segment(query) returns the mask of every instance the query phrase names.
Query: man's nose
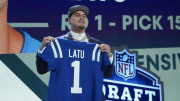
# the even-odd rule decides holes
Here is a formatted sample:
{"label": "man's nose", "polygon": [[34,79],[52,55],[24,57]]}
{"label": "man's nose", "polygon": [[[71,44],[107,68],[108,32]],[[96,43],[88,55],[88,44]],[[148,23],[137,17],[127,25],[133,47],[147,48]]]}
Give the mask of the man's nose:
{"label": "man's nose", "polygon": [[80,17],[80,18],[84,18],[82,14]]}

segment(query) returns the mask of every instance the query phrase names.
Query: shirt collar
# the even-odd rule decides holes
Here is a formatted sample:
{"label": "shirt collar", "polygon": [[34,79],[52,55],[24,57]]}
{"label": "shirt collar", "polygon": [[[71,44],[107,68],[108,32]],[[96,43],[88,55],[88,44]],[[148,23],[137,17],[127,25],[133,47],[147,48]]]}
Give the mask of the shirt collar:
{"label": "shirt collar", "polygon": [[85,32],[80,34],[76,33],[72,31],[70,31],[70,32],[74,41],[75,40],[81,41],[82,40],[83,41],[86,37],[86,36]]}

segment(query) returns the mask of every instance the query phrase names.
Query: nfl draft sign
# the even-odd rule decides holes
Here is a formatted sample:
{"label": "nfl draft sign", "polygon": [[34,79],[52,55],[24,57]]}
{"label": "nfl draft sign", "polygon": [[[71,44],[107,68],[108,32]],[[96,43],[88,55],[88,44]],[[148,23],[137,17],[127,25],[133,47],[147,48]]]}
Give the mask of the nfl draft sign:
{"label": "nfl draft sign", "polygon": [[153,73],[149,71],[144,69],[141,67],[136,65],[136,53],[132,54],[125,49],[120,52],[115,50],[114,55],[114,63],[115,69],[113,76],[110,78],[104,78],[103,88],[103,92],[107,101],[163,101],[163,86],[161,81],[160,83],[160,79]]}

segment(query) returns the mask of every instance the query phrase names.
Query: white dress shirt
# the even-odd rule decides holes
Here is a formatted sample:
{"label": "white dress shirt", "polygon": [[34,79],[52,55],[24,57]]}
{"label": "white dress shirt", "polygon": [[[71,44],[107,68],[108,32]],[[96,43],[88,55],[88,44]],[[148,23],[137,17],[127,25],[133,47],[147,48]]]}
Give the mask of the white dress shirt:
{"label": "white dress shirt", "polygon": [[71,34],[74,41],[87,42],[88,42],[88,38],[86,34],[84,33],[86,32],[79,34],[72,31],[70,31]]}

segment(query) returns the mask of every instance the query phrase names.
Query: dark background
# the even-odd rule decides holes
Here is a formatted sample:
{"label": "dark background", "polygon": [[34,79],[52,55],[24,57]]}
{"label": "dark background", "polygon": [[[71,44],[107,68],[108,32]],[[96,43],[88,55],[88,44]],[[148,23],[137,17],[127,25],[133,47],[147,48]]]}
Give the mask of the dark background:
{"label": "dark background", "polygon": [[[90,8],[90,13],[88,17],[89,21],[89,24],[87,29],[87,33],[99,39],[112,46],[117,46],[126,45],[130,48],[146,48],[179,47],[180,45],[180,30],[176,29],[172,30],[170,28],[170,23],[167,19],[168,16],[174,16],[174,22],[176,21],[175,17],[180,15],[180,5],[179,7],[180,2],[177,0],[125,0],[125,2],[119,3],[114,0],[107,0],[104,2],[97,0],[93,2],[88,0],[79,0],[81,1],[73,0],[9,0],[8,13],[8,23],[14,22],[12,23],[25,22],[44,22],[49,24],[49,28],[17,28],[15,29],[27,31],[29,34],[40,41],[45,36],[51,35],[56,37],[64,34],[68,32],[68,29],[61,31],[61,14],[67,14],[68,8],[76,4],[81,4],[86,5]],[[152,18],[153,14],[157,16],[161,15],[163,16],[159,23],[163,26],[163,30],[158,30],[160,29],[153,30],[152,27],[148,30],[142,30],[138,25],[138,30],[133,30],[133,24],[127,27],[127,31],[122,29],[122,15],[131,15],[129,16],[137,15],[139,19],[140,16],[146,15]],[[97,31],[97,22],[95,18],[98,14],[102,14],[102,31]],[[116,22],[116,27],[111,27],[109,26],[109,22]],[[145,25],[153,23],[145,21],[142,23]],[[178,25],[180,28],[180,20]]]}

